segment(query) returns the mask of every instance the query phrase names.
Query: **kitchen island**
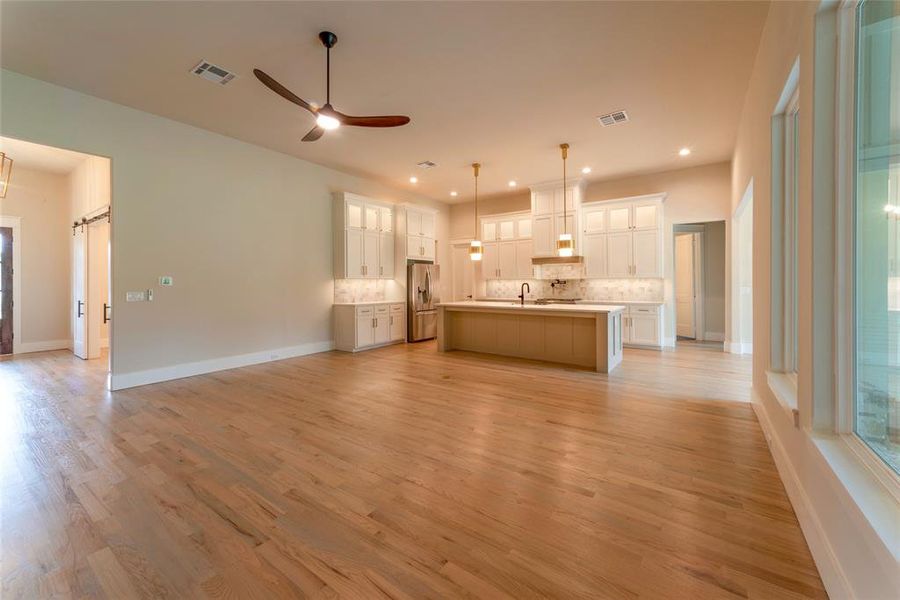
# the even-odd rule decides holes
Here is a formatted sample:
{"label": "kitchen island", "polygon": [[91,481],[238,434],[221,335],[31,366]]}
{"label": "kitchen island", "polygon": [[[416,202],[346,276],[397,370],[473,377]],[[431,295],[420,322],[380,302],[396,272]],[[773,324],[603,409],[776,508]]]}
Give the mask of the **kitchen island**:
{"label": "kitchen island", "polygon": [[438,326],[437,335],[439,351],[462,350],[532,359],[588,367],[600,373],[609,373],[622,361],[622,316],[625,306],[594,304],[521,304],[517,302],[461,301],[438,304]]}

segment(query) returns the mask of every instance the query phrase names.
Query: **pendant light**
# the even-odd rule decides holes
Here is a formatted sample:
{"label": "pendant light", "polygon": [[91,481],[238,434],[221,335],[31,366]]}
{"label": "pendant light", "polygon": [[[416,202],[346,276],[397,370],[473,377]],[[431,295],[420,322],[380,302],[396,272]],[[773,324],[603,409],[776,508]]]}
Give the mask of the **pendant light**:
{"label": "pendant light", "polygon": [[470,244],[469,252],[469,256],[472,261],[480,261],[483,255],[482,244],[479,238],[478,231],[478,179],[480,167],[479,163],[472,163],[475,181],[474,187],[475,193],[474,218],[474,232],[473,239]]}
{"label": "pendant light", "polygon": [[569,145],[563,142],[560,146],[563,163],[563,198],[564,218],[563,218],[564,232],[560,233],[556,243],[557,251],[557,255],[561,257],[572,257],[574,253],[574,242],[572,234],[568,232],[566,192],[567,194],[566,167],[566,163]]}
{"label": "pendant light", "polygon": [[5,198],[8,190],[13,160],[7,156],[4,152],[0,152],[0,198]]}

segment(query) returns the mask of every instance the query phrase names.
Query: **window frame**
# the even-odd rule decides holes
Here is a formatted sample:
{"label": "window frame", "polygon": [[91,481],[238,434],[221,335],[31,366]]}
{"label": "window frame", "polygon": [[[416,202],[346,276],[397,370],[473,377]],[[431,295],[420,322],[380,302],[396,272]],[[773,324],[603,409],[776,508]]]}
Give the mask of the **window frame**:
{"label": "window frame", "polygon": [[834,396],[834,432],[862,465],[878,480],[896,501],[900,502],[900,477],[856,432],[856,305],[855,301],[856,227],[855,209],[856,159],[856,100],[857,92],[856,69],[857,45],[856,34],[859,0],[843,0],[837,10],[837,43],[835,99],[835,246],[834,259],[835,263]]}

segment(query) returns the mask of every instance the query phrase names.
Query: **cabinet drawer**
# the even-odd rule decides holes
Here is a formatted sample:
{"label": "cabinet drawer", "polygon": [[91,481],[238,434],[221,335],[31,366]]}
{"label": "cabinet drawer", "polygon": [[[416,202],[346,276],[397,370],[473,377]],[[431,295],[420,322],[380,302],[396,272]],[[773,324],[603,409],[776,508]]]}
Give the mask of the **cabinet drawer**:
{"label": "cabinet drawer", "polygon": [[390,312],[395,314],[399,313],[403,313],[405,308],[405,305],[401,304],[393,304],[391,305],[390,306]]}
{"label": "cabinet drawer", "polygon": [[376,305],[375,308],[375,313],[379,315],[384,315],[388,314],[389,310],[389,306],[387,305]]}
{"label": "cabinet drawer", "polygon": [[659,312],[657,307],[641,307],[633,306],[628,310],[632,314],[638,314],[655,315]]}
{"label": "cabinet drawer", "polygon": [[358,306],[356,309],[357,316],[367,316],[371,317],[374,313],[374,310],[372,306]]}

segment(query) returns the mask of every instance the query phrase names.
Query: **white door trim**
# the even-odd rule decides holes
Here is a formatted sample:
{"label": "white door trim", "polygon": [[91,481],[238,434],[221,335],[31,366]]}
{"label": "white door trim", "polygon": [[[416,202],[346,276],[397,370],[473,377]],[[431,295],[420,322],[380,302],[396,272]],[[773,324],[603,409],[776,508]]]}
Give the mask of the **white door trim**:
{"label": "white door trim", "polygon": [[0,227],[8,227],[12,229],[13,241],[13,354],[22,353],[21,338],[21,252],[21,218],[17,216],[0,216]]}

